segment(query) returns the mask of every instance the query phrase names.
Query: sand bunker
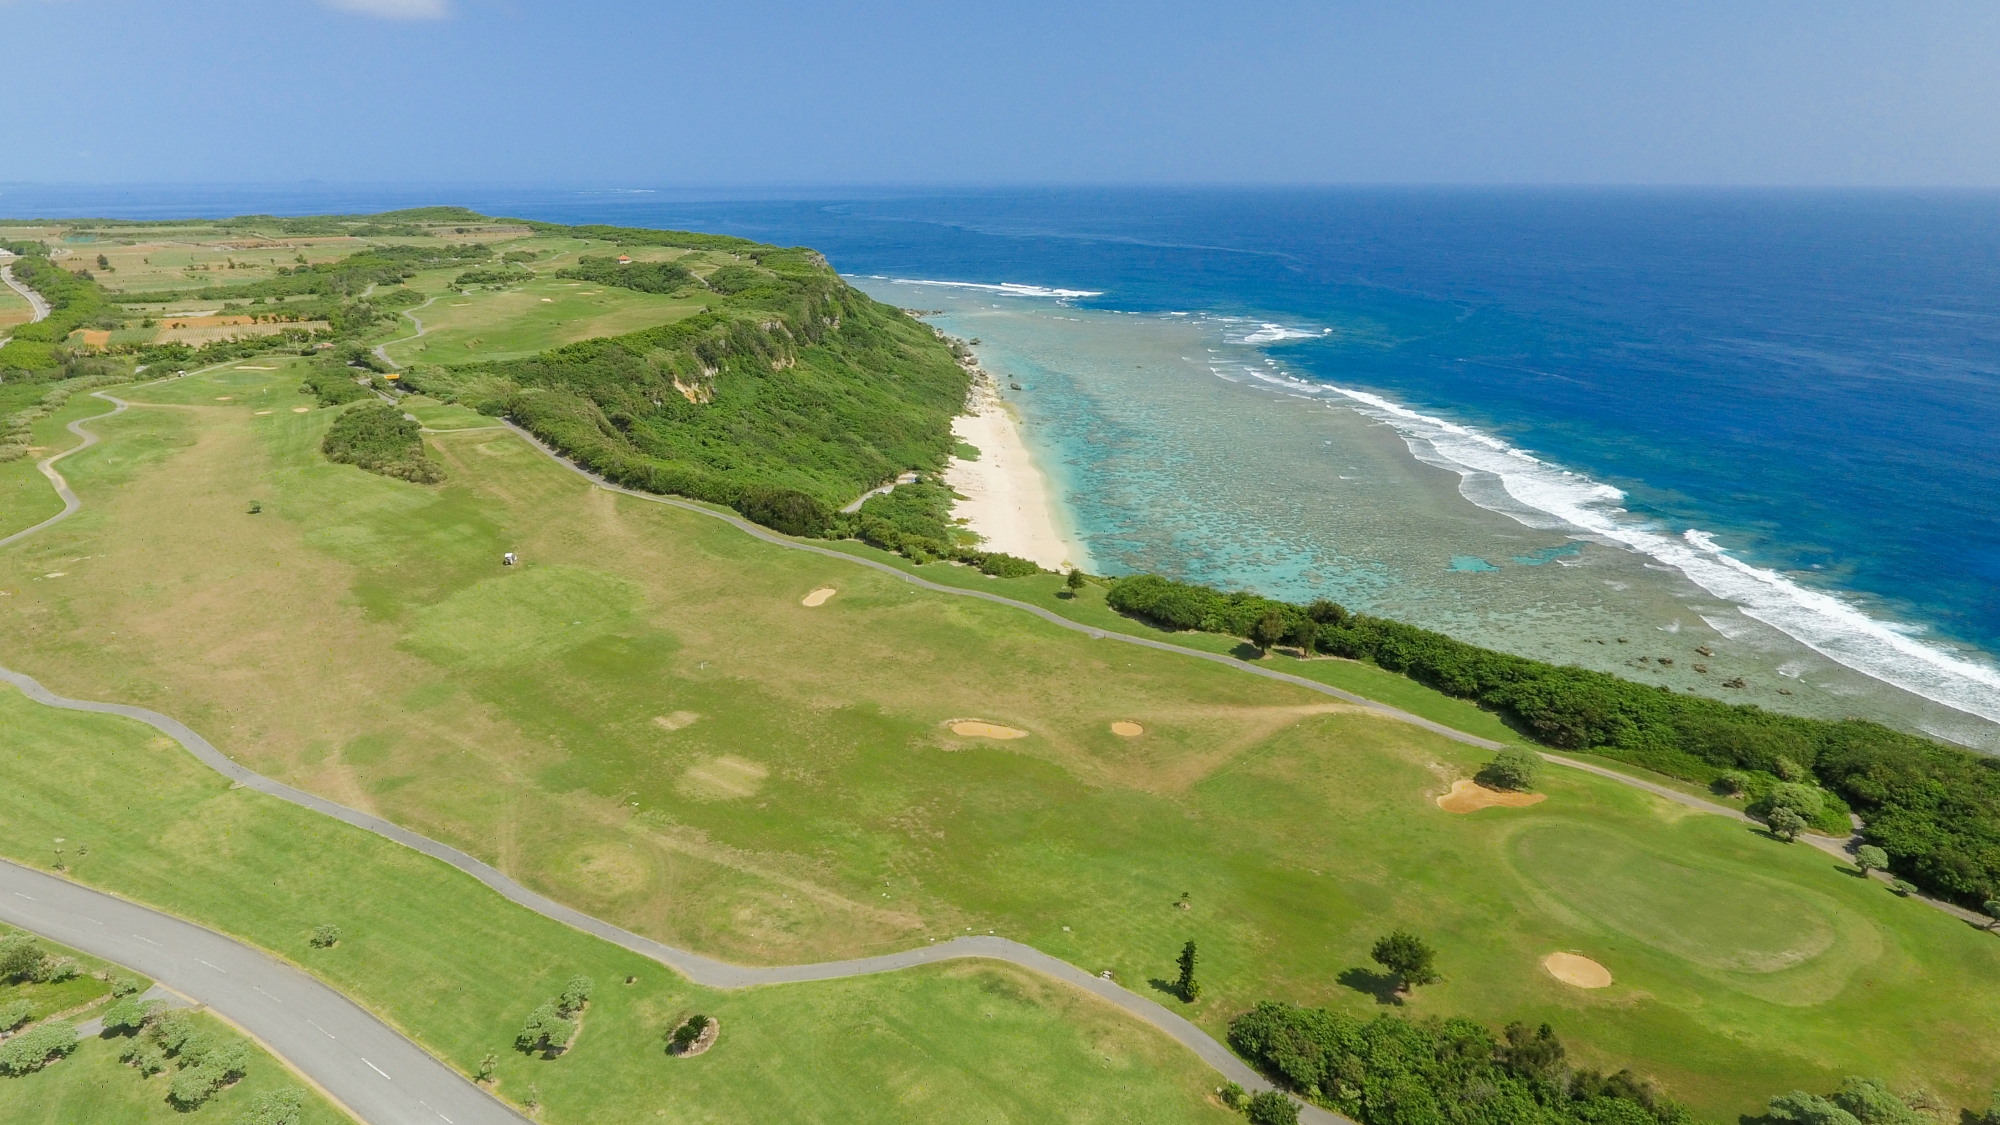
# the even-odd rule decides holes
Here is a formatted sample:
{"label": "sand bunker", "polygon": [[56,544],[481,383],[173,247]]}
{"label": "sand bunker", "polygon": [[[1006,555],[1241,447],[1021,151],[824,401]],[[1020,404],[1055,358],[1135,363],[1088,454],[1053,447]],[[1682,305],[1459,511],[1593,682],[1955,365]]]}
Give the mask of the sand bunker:
{"label": "sand bunker", "polygon": [[1549,954],[1542,962],[1545,968],[1559,981],[1579,988],[1592,989],[1608,987],[1613,981],[1610,971],[1594,960],[1575,954],[1563,952]]}
{"label": "sand bunker", "polygon": [[1137,737],[1144,733],[1144,727],[1136,722],[1126,721],[1115,721],[1109,727],[1114,734],[1124,737]]}
{"label": "sand bunker", "polygon": [[254,413],[259,416],[272,414],[272,410],[262,410],[254,412]]}
{"label": "sand bunker", "polygon": [[701,717],[699,713],[683,710],[674,712],[669,715],[656,716],[651,720],[653,724],[667,731],[677,731],[691,725]]}
{"label": "sand bunker", "polygon": [[733,756],[726,755],[694,765],[682,777],[675,788],[683,795],[698,800],[718,800],[739,799],[755,795],[768,775],[768,769],[763,765]]}
{"label": "sand bunker", "polygon": [[977,720],[966,720],[951,723],[950,728],[954,734],[966,737],[986,738],[1000,740],[1010,740],[1028,737],[1028,732],[1021,730]]}
{"label": "sand bunker", "polygon": [[233,396],[226,396],[217,396],[215,401],[224,402],[231,401]]}
{"label": "sand bunker", "polygon": [[1450,792],[1435,799],[1438,806],[1448,812],[1463,814],[1491,807],[1527,807],[1546,800],[1545,794],[1498,791],[1486,788],[1469,779],[1460,779],[1454,782]]}
{"label": "sand bunker", "polygon": [[302,407],[294,407],[292,412],[302,413],[309,412],[310,408],[301,406]]}
{"label": "sand bunker", "polygon": [[807,607],[817,607],[823,605],[837,593],[836,588],[824,587],[813,591],[803,598],[801,604]]}

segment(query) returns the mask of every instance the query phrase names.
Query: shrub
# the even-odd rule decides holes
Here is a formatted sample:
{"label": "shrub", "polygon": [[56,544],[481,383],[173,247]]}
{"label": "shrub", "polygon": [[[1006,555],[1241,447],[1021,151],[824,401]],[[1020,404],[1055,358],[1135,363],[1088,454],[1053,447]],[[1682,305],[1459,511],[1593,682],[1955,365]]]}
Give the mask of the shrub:
{"label": "shrub", "polygon": [[1807,821],[1796,811],[1788,806],[1778,806],[1771,811],[1767,820],[1768,826],[1774,834],[1788,842],[1795,840],[1807,827]]}
{"label": "shrub", "polygon": [[136,996],[129,996],[113,1004],[102,1017],[104,1031],[116,1033],[138,1033],[167,1006],[160,1000],[143,1000]]}
{"label": "shrub", "polygon": [[1857,864],[1864,873],[1876,870],[1886,870],[1888,866],[1888,856],[1882,848],[1874,845],[1861,845],[1856,851],[1855,859]]}
{"label": "shrub", "polygon": [[21,1075],[40,1070],[50,1062],[67,1056],[77,1046],[78,1036],[73,1025],[65,1020],[47,1021],[0,1043],[0,1074]]}
{"label": "shrub", "polygon": [[799,536],[816,536],[832,524],[833,513],[829,507],[813,497],[796,489],[759,485],[747,488],[740,494],[733,507],[746,518],[784,533]]}
{"label": "shrub", "polygon": [[1725,795],[1741,795],[1748,789],[1749,777],[1741,771],[1733,770],[1724,770],[1717,777],[1713,784],[1714,790]]}
{"label": "shrub", "polygon": [[343,932],[339,926],[331,924],[322,924],[314,927],[308,942],[313,948],[330,948],[334,946],[341,940]]}
{"label": "shrub", "polygon": [[371,392],[358,381],[358,371],[344,364],[330,359],[323,358],[316,361],[303,377],[299,392],[315,395],[320,406],[338,406],[369,397]]}
{"label": "shrub", "polygon": [[1243,1087],[1231,1080],[1217,1090],[1218,1097],[1227,1108],[1241,1110],[1248,1101],[1248,1095]]}
{"label": "shrub", "polygon": [[0,1004],[0,1032],[9,1032],[28,1020],[33,1011],[33,1004],[26,1000],[17,1000],[4,1004]]}
{"label": "shrub", "polygon": [[597,284],[656,294],[670,293],[685,286],[700,284],[686,267],[670,262],[632,262],[622,265],[610,256],[582,256],[576,267],[557,271],[558,277],[588,281]]}
{"label": "shrub", "polygon": [[1281,1093],[1266,1090],[1250,1097],[1245,1108],[1246,1116],[1251,1125],[1296,1125],[1299,1120],[1298,1108],[1293,1101]]}
{"label": "shrub", "polygon": [[45,957],[32,973],[33,979],[41,983],[58,983],[76,978],[81,972],[80,966],[73,958],[65,957]]}
{"label": "shrub", "polygon": [[565,1017],[572,1016],[587,1004],[594,989],[594,981],[591,977],[579,975],[571,978],[566,984],[557,1001],[557,1009],[559,1014]]}
{"label": "shrub", "polygon": [[531,1013],[516,1039],[516,1048],[524,1052],[540,1051],[546,1056],[552,1056],[561,1051],[575,1034],[576,1025],[561,1015],[554,1000],[542,1004]]}
{"label": "shrub", "polygon": [[115,998],[122,998],[142,991],[145,987],[142,981],[131,976],[119,975],[112,980],[111,994]]}
{"label": "shrub", "polygon": [[46,956],[34,936],[24,933],[13,933],[0,938],[0,981],[16,980],[32,977]]}
{"label": "shrub", "polygon": [[292,1086],[272,1090],[260,1096],[252,1105],[249,1111],[238,1120],[238,1125],[296,1125],[303,1113],[306,1100],[306,1092],[303,1088]]}
{"label": "shrub", "polygon": [[426,455],[419,424],[405,417],[399,407],[386,403],[375,403],[352,408],[343,412],[329,429],[322,443],[322,450],[329,461],[351,464],[366,471],[423,484],[433,484],[442,481],[444,475],[441,467]]}
{"label": "shrub", "polygon": [[1042,572],[1042,568],[1032,561],[1000,552],[966,552],[960,556],[985,574],[1003,578],[1014,578],[1031,576]]}
{"label": "shrub", "polygon": [[1904,879],[1897,879],[1892,882],[1891,887],[1892,891],[1900,896],[1907,897],[1916,893],[1920,889],[1914,884]]}
{"label": "shrub", "polygon": [[1510,747],[1498,752],[1493,760],[1479,772],[1477,780],[1491,787],[1505,790],[1526,791],[1531,790],[1543,764],[1540,755],[1526,748]]}
{"label": "shrub", "polygon": [[1788,808],[1795,812],[1807,823],[1817,820],[1824,809],[1824,801],[1819,791],[1809,786],[1791,782],[1782,782],[1772,788],[1766,800],[1771,809]]}
{"label": "shrub", "polygon": [[696,1014],[674,1029],[670,1037],[675,1051],[684,1052],[697,1042],[707,1028],[709,1020],[705,1015]]}

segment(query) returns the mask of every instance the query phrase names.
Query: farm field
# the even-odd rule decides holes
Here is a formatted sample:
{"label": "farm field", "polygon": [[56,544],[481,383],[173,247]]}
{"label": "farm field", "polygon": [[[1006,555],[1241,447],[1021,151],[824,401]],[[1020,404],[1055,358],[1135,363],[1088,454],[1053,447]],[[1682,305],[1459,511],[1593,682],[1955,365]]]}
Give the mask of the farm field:
{"label": "farm field", "polygon": [[[1387,998],[1366,949],[1391,926],[1415,927],[1439,946],[1445,982],[1418,992],[1404,1011],[1553,1023],[1581,1063],[1652,1074],[1710,1118],[1755,1111],[1771,1094],[1870,1073],[1983,1109],[2000,1051],[1981,1033],[2000,988],[2000,943],[1857,877],[1826,856],[1592,777],[1550,770],[1542,805],[1453,816],[1431,800],[1483,761],[1481,752],[1279,683],[1058,630],[1017,611],[918,590],[888,576],[762,544],[714,520],[593,489],[509,432],[483,429],[428,435],[448,482],[427,489],[324,463],[315,450],[331,412],[313,408],[282,359],[119,392],[147,406],[98,425],[107,442],[64,463],[85,510],[0,557],[0,659],[64,694],[142,704],[177,715],[253,768],[450,841],[559,899],[661,940],[741,962],[775,963],[872,953],[988,928],[1144,990],[1189,937],[1201,944],[1206,993],[1189,1014],[1215,1034],[1252,1002],[1275,997],[1371,1013]],[[1277,662],[1489,735],[1491,717],[1359,664]],[[989,581],[936,564],[925,577],[1023,591],[1082,619],[1108,614],[1093,588],[1074,604],[1052,598],[1052,578]],[[1568,949],[1609,966],[1614,985],[1587,993],[1554,980],[1539,962]],[[952,734],[949,724],[975,719],[1028,733],[1006,743]]]}
{"label": "farm field", "polygon": [[[1232,1117],[1205,1097],[1212,1075],[1172,1042],[1095,999],[1000,965],[967,962],[851,980],[724,993],[696,988],[657,964],[514,906],[465,875],[377,837],[227,783],[139,724],[42,708],[0,687],[0,766],[15,783],[0,791],[0,815],[32,837],[68,832],[91,847],[73,877],[241,937],[310,970],[375,1010],[433,1052],[469,1074],[489,1052],[497,1057],[497,1094],[518,1104],[534,1097],[546,1122],[766,1120],[796,1122],[1145,1121],[1221,1125]],[[44,1079],[0,1079],[0,1115],[9,1121],[155,1120],[137,1111],[139,1078],[88,1044]],[[513,1034],[533,1008],[579,972],[598,983],[574,1046],[552,1061],[511,1049]],[[721,1021],[718,1046],[695,1060],[665,1055],[665,1032],[697,1010]],[[332,919],[344,929],[339,946],[313,951],[306,940],[313,926]],[[231,1094],[226,1113],[172,1119],[234,1121],[246,1101]],[[246,1094],[277,1068],[263,1059],[242,1085]],[[14,854],[21,836],[9,833],[1,847],[27,863],[38,857]]]}

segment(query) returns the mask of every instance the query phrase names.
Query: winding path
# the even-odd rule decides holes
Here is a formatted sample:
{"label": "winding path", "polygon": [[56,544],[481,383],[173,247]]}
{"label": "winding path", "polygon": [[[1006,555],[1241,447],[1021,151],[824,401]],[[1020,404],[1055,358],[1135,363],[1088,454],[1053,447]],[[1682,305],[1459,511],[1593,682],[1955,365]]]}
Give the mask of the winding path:
{"label": "winding path", "polygon": [[[1022,943],[995,936],[962,937],[898,953],[852,960],[769,967],[739,966],[668,946],[602,921],[525,888],[495,868],[463,852],[372,815],[269,779],[234,761],[176,718],[147,709],[123,704],[75,700],[56,695],[25,674],[0,668],[0,676],[34,701],[55,708],[121,716],[145,723],[171,738],[206,765],[243,786],[374,833],[459,869],[514,903],[664,964],[706,987],[732,988],[823,980],[886,972],[960,958],[996,959],[1053,977],[1099,996],[1175,1038],[1227,1078],[1253,1091],[1273,1088],[1222,1044],[1166,1007]],[[718,519],[761,541],[874,569],[935,593],[974,598],[1024,611],[1054,625],[1092,637],[1192,657],[1328,695],[1468,745],[1498,750],[1498,744],[1314,680],[1245,663],[1232,657],[1077,623],[1045,608],[992,593],[938,584],[887,564],[783,537],[734,515],[690,502],[619,487],[566,459],[517,426],[506,424],[534,447],[601,488]],[[1546,760],[1629,785],[1700,811],[1749,821],[1742,812],[1599,766],[1545,753]],[[76,421],[69,426],[85,443],[43,462],[43,468],[65,500],[65,513],[0,541],[0,546],[23,539],[81,507],[52,464],[98,441]],[[1348,1119],[1301,1103],[1301,1120],[1327,1125]],[[129,404],[97,391],[118,408],[99,418],[122,412]],[[1955,914],[1965,913],[1943,903],[1932,903]],[[89,945],[56,938],[96,953]]]}
{"label": "winding path", "polygon": [[36,467],[50,482],[65,506],[61,512],[35,525],[0,539],[0,549],[26,538],[67,518],[81,508],[81,502],[69,487],[65,479],[54,467],[57,461],[96,445],[101,440],[99,436],[83,427],[84,423],[100,420],[123,412],[129,408],[129,403],[101,392],[93,392],[93,396],[114,404],[113,410],[69,423],[66,428],[83,440],[79,444],[44,459]]}
{"label": "winding path", "polygon": [[[375,346],[372,350],[376,357],[393,368],[401,369],[403,365],[391,359],[386,352],[386,347],[392,344],[404,342],[422,337],[428,331],[422,320],[413,314],[435,302],[442,294],[429,298],[421,304],[410,309],[403,310],[400,314],[416,325],[416,331],[413,335],[383,342]],[[367,292],[372,292],[374,287],[372,283]]]}
{"label": "winding path", "polygon": [[[31,310],[30,324],[47,318],[52,312],[51,306],[38,292],[15,278],[12,271],[12,260],[17,256],[8,251],[0,250],[0,281],[28,302]],[[1,344],[11,337],[0,337]]]}

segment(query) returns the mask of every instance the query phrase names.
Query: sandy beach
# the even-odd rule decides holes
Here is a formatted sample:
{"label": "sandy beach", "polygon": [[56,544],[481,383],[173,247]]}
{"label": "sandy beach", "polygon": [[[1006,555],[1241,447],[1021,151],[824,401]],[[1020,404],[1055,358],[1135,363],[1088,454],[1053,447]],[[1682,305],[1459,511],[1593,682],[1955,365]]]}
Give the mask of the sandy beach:
{"label": "sandy beach", "polygon": [[946,483],[965,498],[956,504],[953,513],[983,538],[983,547],[1028,559],[1051,571],[1087,565],[1087,554],[1061,528],[1047,479],[1035,464],[1022,439],[1017,418],[996,392],[988,374],[977,373],[970,401],[971,412],[954,420],[953,431],[959,440],[980,450],[976,461],[953,458],[945,474]]}

